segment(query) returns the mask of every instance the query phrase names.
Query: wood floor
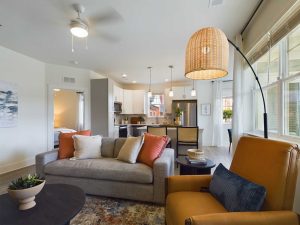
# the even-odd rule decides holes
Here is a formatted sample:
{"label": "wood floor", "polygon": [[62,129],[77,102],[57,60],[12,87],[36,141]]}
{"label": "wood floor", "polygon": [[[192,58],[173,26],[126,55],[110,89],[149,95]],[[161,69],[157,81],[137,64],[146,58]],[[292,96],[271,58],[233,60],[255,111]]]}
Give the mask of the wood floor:
{"label": "wood floor", "polygon": [[[203,147],[205,155],[205,157],[210,159],[214,161],[217,165],[221,162],[225,167],[229,168],[231,161],[231,156],[227,148],[223,147]],[[11,181],[16,179],[22,176],[26,176],[29,174],[35,174],[35,166],[31,166],[0,175],[0,194],[2,194],[6,193],[7,188],[10,182]],[[175,174],[179,174],[179,169],[175,167]],[[215,167],[214,169],[213,167],[212,172],[213,174]],[[181,152],[181,153],[185,150],[179,152]]]}

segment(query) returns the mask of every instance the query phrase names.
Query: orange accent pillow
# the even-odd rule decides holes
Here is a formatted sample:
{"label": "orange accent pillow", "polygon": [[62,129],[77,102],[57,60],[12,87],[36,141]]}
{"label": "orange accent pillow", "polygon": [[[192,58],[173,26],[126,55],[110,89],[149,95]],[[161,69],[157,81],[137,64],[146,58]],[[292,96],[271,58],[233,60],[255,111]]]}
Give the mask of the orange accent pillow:
{"label": "orange accent pillow", "polygon": [[74,150],[75,152],[74,146],[74,142],[72,136],[75,135],[80,135],[91,136],[91,131],[89,130],[85,130],[76,132],[68,133],[60,133],[59,138],[59,144],[58,157],[59,159],[70,158],[74,156]]}
{"label": "orange accent pillow", "polygon": [[144,136],[144,142],[139,154],[138,157],[137,161],[138,161],[147,165],[151,167],[153,167],[153,162],[158,158],[159,158],[167,144],[168,140],[169,140],[167,136],[158,136],[147,133],[145,133]]}

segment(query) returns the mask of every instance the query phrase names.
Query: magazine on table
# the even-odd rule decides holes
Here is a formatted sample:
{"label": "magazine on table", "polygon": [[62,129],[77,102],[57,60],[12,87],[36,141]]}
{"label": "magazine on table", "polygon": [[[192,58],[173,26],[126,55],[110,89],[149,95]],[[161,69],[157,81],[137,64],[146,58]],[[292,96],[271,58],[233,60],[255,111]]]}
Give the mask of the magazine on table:
{"label": "magazine on table", "polygon": [[192,159],[187,156],[184,158],[186,159],[188,163],[193,164],[200,164],[205,165],[207,163],[205,159],[205,162],[202,158],[201,160],[197,159]]}

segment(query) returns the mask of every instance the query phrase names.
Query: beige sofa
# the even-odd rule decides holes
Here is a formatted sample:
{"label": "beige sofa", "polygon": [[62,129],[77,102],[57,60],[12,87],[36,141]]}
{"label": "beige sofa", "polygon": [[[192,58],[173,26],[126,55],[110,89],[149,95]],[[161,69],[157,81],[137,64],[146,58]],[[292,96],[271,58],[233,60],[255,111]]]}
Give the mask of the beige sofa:
{"label": "beige sofa", "polygon": [[155,160],[153,168],[141,163],[132,164],[120,161],[116,159],[119,152],[126,139],[122,138],[115,139],[109,138],[103,138],[101,153],[103,158],[97,159],[90,159],[72,160],[66,159],[58,160],[58,150],[46,152],[36,156],[36,173],[45,177],[47,183],[63,183],[75,185],[80,187],[88,194],[128,199],[159,203],[163,204],[165,201],[165,178],[174,174],[174,150],[166,148],[160,158]]}

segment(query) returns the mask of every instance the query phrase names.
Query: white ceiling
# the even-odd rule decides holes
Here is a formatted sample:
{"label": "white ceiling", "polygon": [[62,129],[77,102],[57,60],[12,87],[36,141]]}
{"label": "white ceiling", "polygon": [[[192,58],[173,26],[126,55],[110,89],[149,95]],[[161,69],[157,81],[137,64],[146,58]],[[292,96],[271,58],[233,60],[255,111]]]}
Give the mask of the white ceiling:
{"label": "white ceiling", "polygon": [[[241,31],[257,4],[259,0],[224,0],[221,6],[209,7],[209,0],[76,0],[28,0],[24,1],[16,0],[1,0],[0,5],[0,45],[48,63],[58,64],[90,69],[113,78],[120,82],[131,82],[135,80],[139,83],[148,83],[150,77],[146,66],[152,66],[153,83],[162,83],[165,79],[170,77],[170,71],[167,65],[174,64],[174,80],[184,80],[184,60],[185,48],[189,38],[193,33],[203,27],[212,26],[222,29],[230,39]],[[71,35],[69,29],[70,20],[77,17],[71,6],[74,2],[84,5],[86,9],[83,16],[88,18],[92,16],[101,15],[114,10],[123,18],[109,23],[100,22],[96,24],[90,24],[90,34],[88,40],[89,49],[85,50],[85,41],[75,39],[75,52],[71,53]],[[127,79],[120,78],[123,73],[128,74]],[[73,60],[80,62],[74,66]],[[113,40],[107,40],[113,36]]]}

